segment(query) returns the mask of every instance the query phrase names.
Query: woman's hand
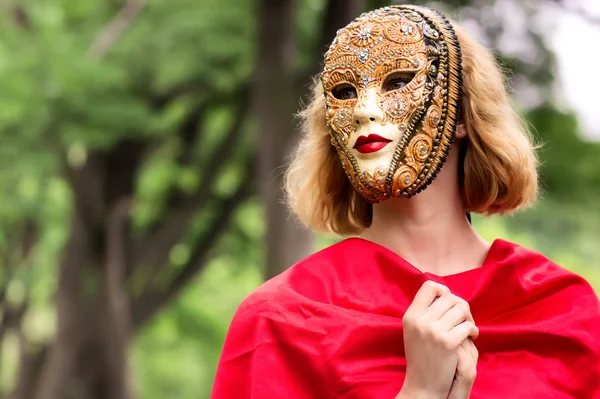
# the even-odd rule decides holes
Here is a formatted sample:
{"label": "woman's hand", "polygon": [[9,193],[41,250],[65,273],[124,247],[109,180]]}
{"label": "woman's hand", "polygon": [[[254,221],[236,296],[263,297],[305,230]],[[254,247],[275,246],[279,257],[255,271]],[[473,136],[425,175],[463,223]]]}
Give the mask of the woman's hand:
{"label": "woman's hand", "polygon": [[[459,394],[467,389],[471,369],[466,357],[458,350],[469,337],[476,338],[478,334],[478,330],[471,315],[468,303],[462,299],[450,293],[449,288],[431,281],[427,281],[421,287],[407,311],[403,319],[404,339],[407,367],[405,381],[398,398],[448,398],[459,363],[464,373],[456,387],[455,393]],[[468,354],[472,353],[472,347],[466,346],[461,349]]]}
{"label": "woman's hand", "polygon": [[458,361],[456,374],[449,393],[448,399],[468,399],[476,376],[476,367],[478,359],[478,352],[472,340],[469,338],[463,342],[458,350]]}

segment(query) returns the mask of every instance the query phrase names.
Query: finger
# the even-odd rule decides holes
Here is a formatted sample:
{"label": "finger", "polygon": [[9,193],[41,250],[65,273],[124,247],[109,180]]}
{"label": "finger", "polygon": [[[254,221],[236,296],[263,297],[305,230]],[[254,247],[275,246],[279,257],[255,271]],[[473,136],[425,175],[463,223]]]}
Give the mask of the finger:
{"label": "finger", "polygon": [[458,302],[450,309],[444,314],[440,320],[440,326],[444,331],[448,331],[463,322],[468,321],[474,324],[474,321],[469,308],[464,302]]}
{"label": "finger", "polygon": [[440,297],[435,300],[429,307],[426,312],[428,318],[432,320],[439,320],[451,309],[456,305],[457,301],[457,297],[450,293],[446,293]]}
{"label": "finger", "polygon": [[479,332],[477,328],[473,322],[466,321],[458,325],[448,332],[449,335],[447,339],[451,348],[458,348],[464,340],[470,337],[477,337]]}
{"label": "finger", "polygon": [[459,347],[457,351],[458,353],[458,359],[456,372],[454,381],[453,382],[447,399],[460,399],[469,398],[476,375],[476,364],[468,353],[467,348],[471,339],[466,339]]}
{"label": "finger", "polygon": [[474,343],[471,338],[467,338],[461,345],[462,348],[467,352],[474,363],[477,363],[479,354],[477,349]]}
{"label": "finger", "polygon": [[457,377],[457,381],[465,383],[469,387],[475,378],[476,372],[476,364],[469,354],[467,350],[461,345],[458,350]]}
{"label": "finger", "polygon": [[419,311],[423,311],[427,309],[433,302],[436,298],[450,292],[450,291],[447,287],[429,280],[422,285],[422,286],[417,293],[409,309]]}

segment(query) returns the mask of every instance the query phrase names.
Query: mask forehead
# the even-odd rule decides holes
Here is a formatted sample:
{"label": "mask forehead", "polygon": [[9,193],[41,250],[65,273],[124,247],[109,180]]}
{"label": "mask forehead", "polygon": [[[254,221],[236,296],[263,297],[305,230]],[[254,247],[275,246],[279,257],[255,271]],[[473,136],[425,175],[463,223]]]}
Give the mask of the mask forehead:
{"label": "mask forehead", "polygon": [[410,18],[402,13],[369,13],[358,19],[343,29],[339,30],[335,39],[326,55],[322,80],[326,90],[342,82],[350,83],[363,90],[377,85],[382,77],[387,73],[394,70],[417,72],[425,68],[428,56],[422,30],[415,20],[422,20],[416,15]]}

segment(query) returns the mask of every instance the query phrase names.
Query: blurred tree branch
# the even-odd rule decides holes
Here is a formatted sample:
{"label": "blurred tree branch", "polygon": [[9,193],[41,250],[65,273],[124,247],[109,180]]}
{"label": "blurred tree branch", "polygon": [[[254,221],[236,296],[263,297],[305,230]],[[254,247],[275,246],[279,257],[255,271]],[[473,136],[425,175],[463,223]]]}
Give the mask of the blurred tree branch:
{"label": "blurred tree branch", "polygon": [[133,399],[134,393],[128,358],[128,350],[132,329],[131,307],[126,282],[128,235],[128,225],[130,206],[130,198],[122,198],[114,207],[108,219],[107,235],[106,264],[104,268],[104,289],[108,304],[107,311],[113,327],[109,331],[107,350],[108,365],[107,369],[112,375],[109,379],[114,383],[109,387],[110,397],[129,399]]}
{"label": "blurred tree branch", "polygon": [[231,218],[238,207],[242,203],[252,195],[254,183],[252,177],[255,170],[255,161],[254,157],[249,157],[247,163],[243,166],[244,174],[235,192],[220,202],[218,213],[213,219],[209,229],[199,237],[195,238],[193,248],[187,263],[169,281],[165,289],[161,289],[156,286],[149,286],[132,304],[133,319],[136,330],[142,327],[145,322],[174,298],[188,284],[191,279],[206,267],[210,253],[213,247],[229,225]]}
{"label": "blurred tree branch", "polygon": [[23,6],[19,5],[13,8],[13,18],[16,23],[27,31],[30,27],[30,21],[28,16]]}
{"label": "blurred tree branch", "polygon": [[[212,191],[211,187],[221,168],[230,160],[231,150],[243,137],[242,129],[249,110],[248,91],[243,91],[236,105],[234,120],[228,131],[222,139],[207,161],[199,166],[203,171],[202,176],[195,194],[186,196],[170,194],[171,199],[167,210],[168,218],[152,228],[147,236],[135,243],[133,251],[133,264],[137,265],[139,271],[148,276],[147,284],[151,285],[154,277],[160,269],[166,266],[170,250],[176,244],[187,229],[192,216],[206,204]],[[189,119],[181,125],[180,134],[184,136],[197,135],[199,120]],[[203,113],[198,111],[191,114],[199,117]]]}
{"label": "blurred tree branch", "polygon": [[131,25],[147,3],[147,0],[127,0],[127,2],[111,22],[105,27],[89,49],[89,55],[94,59],[99,60],[103,58],[113,45],[130,25]]}
{"label": "blurred tree branch", "polygon": [[[325,10],[325,14],[322,26],[318,33],[316,44],[314,47],[313,61],[309,70],[299,72],[295,78],[296,84],[295,92],[297,98],[301,99],[306,97],[310,94],[309,90],[312,85],[312,80],[320,71],[322,67],[324,54],[335,37],[337,30],[343,27],[359,15],[364,8],[364,0],[329,0],[326,5]],[[293,133],[291,138],[292,142],[287,144],[288,148],[292,148],[295,143],[297,132],[292,130]]]}
{"label": "blurred tree branch", "polygon": [[[11,332],[16,336],[19,357],[18,376],[21,382],[20,376],[28,377],[32,371],[30,367],[37,357],[38,353],[34,351],[24,331],[22,322],[30,307],[30,297],[31,281],[20,281],[24,288],[23,298],[10,298],[8,292],[9,284],[16,284],[15,275],[19,269],[32,267],[30,255],[38,240],[39,230],[38,224],[33,219],[27,219],[4,233],[9,242],[4,249],[2,263],[2,278],[4,283],[0,291],[0,306],[2,310],[2,316],[0,322],[0,343],[7,333]],[[18,384],[14,394],[32,394],[24,384]],[[28,398],[32,396],[13,396],[14,399]]]}

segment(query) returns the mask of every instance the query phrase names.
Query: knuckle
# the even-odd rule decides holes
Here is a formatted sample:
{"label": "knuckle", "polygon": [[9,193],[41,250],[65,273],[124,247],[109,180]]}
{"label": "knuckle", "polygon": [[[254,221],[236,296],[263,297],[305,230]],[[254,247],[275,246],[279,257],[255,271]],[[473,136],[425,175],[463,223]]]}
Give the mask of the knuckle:
{"label": "knuckle", "polygon": [[459,307],[460,311],[465,314],[468,315],[470,312],[470,306],[465,302],[457,302],[459,303],[455,306]]}
{"label": "knuckle", "polygon": [[454,303],[454,295],[449,292],[447,292],[440,296],[440,299],[442,299],[449,302],[450,303]]}
{"label": "knuckle", "polygon": [[472,329],[476,328],[474,324],[470,321],[466,321],[464,322],[465,326],[465,331],[468,335],[469,334],[474,330]]}
{"label": "knuckle", "polygon": [[434,291],[440,291],[444,293],[445,293],[449,292],[449,288],[441,284],[435,282],[431,280],[427,280],[422,286],[423,288]]}
{"label": "knuckle", "polygon": [[470,309],[470,306],[468,302],[460,297],[453,295],[456,305],[459,306],[463,307],[467,309]]}
{"label": "knuckle", "polygon": [[470,312],[471,308],[469,303],[466,301],[461,299],[461,303],[468,312]]}
{"label": "knuckle", "polygon": [[441,340],[440,344],[445,350],[449,351],[453,351],[457,349],[458,347],[458,345],[450,338],[442,337]]}
{"label": "knuckle", "polygon": [[475,380],[475,379],[477,375],[477,371],[475,366],[470,366],[464,370],[464,377],[469,380],[471,381]]}
{"label": "knuckle", "polygon": [[419,331],[423,329],[424,322],[423,318],[419,315],[410,313],[411,314],[405,314],[402,321],[404,329],[405,328],[406,329]]}

